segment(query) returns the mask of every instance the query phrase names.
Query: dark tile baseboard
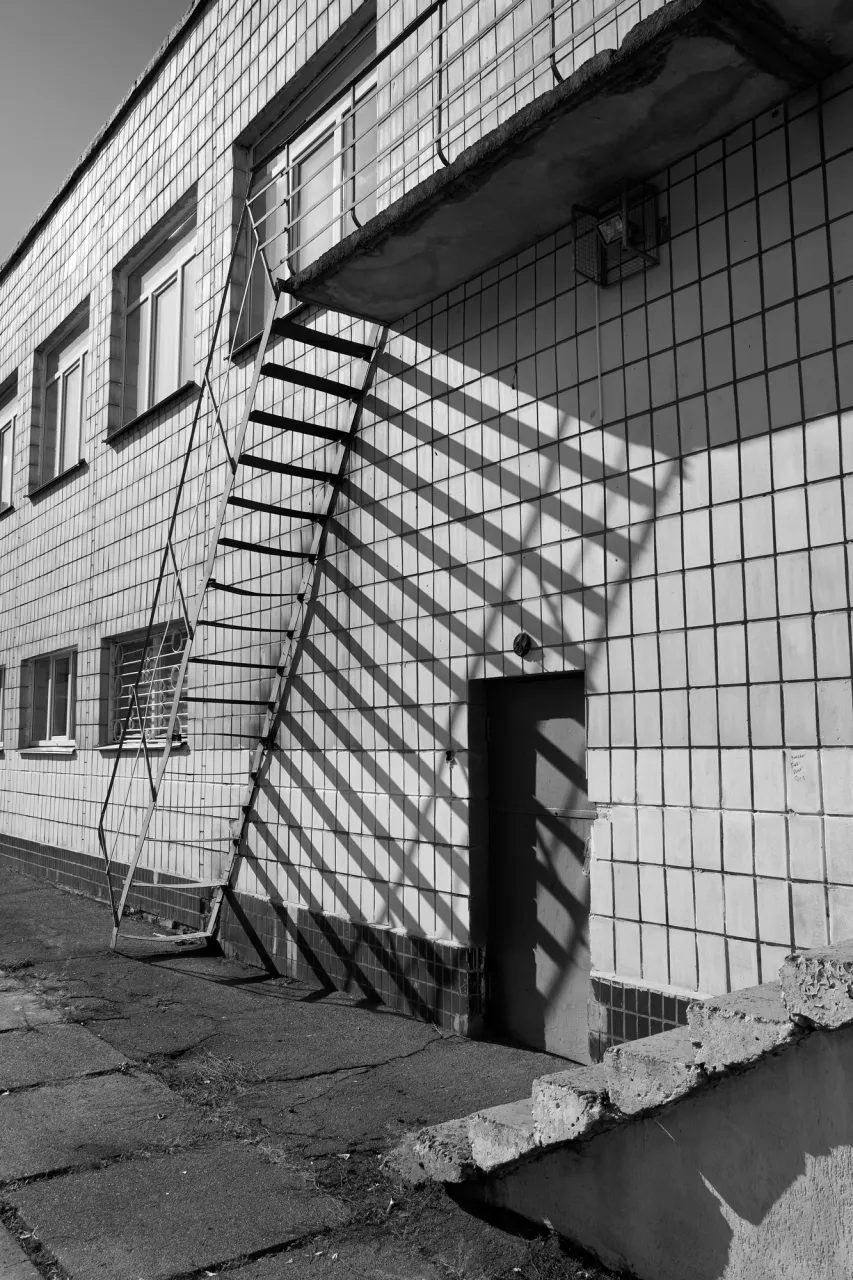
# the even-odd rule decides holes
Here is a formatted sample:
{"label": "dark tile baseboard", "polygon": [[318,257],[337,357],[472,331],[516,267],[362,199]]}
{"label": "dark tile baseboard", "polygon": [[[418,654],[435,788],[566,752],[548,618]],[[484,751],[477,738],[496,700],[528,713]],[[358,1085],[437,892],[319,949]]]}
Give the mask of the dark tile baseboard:
{"label": "dark tile baseboard", "polygon": [[[226,955],[321,989],[345,991],[367,1002],[380,1004],[464,1035],[481,1035],[486,1011],[485,950],[480,947],[460,947],[236,893],[222,911],[218,939]],[[600,1061],[608,1047],[685,1025],[689,1000],[610,979],[592,978],[588,1006],[589,1044],[592,1061]],[[108,897],[102,862],[89,855],[0,834],[0,864],[105,902]],[[204,928],[210,906],[210,890],[187,889],[180,878],[140,869],[128,900],[129,906],[159,920],[166,927]],[[114,887],[120,887],[126,868],[115,864]]]}
{"label": "dark tile baseboard", "polygon": [[[419,938],[371,925],[239,894],[232,894],[221,915],[218,940],[226,955],[322,989],[336,989],[439,1025],[462,1035],[477,1035],[482,1031],[484,1008],[484,950]],[[105,902],[109,900],[102,862],[89,855],[0,834],[0,860],[14,869]],[[210,907],[211,891],[187,888],[181,878],[139,869],[127,905],[153,917],[168,927],[204,928]],[[126,868],[114,863],[113,878],[114,891],[120,888]]]}
{"label": "dark tile baseboard", "polygon": [[625,1042],[639,1039],[687,1024],[688,997],[665,994],[612,979],[591,978],[588,1007],[589,1045],[590,1056],[595,1063],[601,1061],[606,1049]]}

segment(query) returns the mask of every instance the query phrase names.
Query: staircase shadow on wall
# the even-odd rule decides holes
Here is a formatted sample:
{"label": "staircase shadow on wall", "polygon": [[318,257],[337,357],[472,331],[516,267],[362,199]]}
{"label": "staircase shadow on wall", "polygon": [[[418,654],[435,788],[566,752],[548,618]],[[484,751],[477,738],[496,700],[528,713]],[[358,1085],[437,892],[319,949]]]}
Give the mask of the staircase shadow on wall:
{"label": "staircase shadow on wall", "polygon": [[[566,669],[586,670],[588,691],[605,692],[605,639],[629,636],[631,570],[654,575],[654,518],[681,509],[681,486],[702,463],[681,456],[675,406],[652,428],[651,414],[631,421],[580,421],[577,390],[537,396],[535,363],[529,360],[478,376],[489,398],[409,365],[385,351],[380,377],[404,388],[398,404],[384,397],[381,381],[367,402],[371,421],[358,437],[335,516],[293,692],[304,713],[285,715],[283,748],[261,788],[266,815],[258,812],[248,862],[259,891],[275,901],[300,899],[309,910],[481,944],[485,941],[487,874],[485,761],[469,759],[467,796],[456,796],[443,748],[465,751],[468,729],[468,685],[506,652],[516,630],[536,636],[537,652],[562,645]],[[339,750],[358,753],[360,773],[356,786],[337,766],[317,730],[321,725]],[[373,1000],[377,990],[338,938],[333,942],[356,987]],[[425,862],[412,874],[415,846],[421,843],[450,858],[450,875]],[[367,652],[352,620],[375,623],[383,651]],[[297,939],[317,982],[329,981],[318,958]],[[457,917],[451,884],[471,907],[470,923]],[[470,864],[455,866],[452,850],[470,843]],[[387,424],[402,437],[404,449],[389,448]],[[468,425],[450,433],[444,426],[451,412]],[[403,495],[415,502],[416,517],[403,513]],[[414,618],[430,620],[416,636],[408,622]],[[328,660],[328,637],[334,638],[338,660]],[[341,819],[339,797],[348,796],[349,813]],[[359,868],[358,874],[341,874],[337,865]],[[583,635],[571,629],[576,618],[583,619]],[[300,797],[298,813],[286,796]],[[488,447],[479,430],[489,426]],[[417,447],[410,461],[399,455]]]}

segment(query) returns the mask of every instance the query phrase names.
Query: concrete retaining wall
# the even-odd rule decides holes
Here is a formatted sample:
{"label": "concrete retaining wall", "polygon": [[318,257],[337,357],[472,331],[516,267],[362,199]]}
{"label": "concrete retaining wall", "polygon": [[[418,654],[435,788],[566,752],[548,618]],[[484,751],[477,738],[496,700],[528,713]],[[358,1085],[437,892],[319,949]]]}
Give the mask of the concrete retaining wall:
{"label": "concrete retaining wall", "polygon": [[477,1187],[474,1194],[490,1203],[504,1206],[583,1244],[613,1268],[627,1267],[645,1280],[841,1280],[849,1280],[853,1266],[853,1029],[837,1033],[815,1033],[781,1056],[764,1061],[760,1069],[724,1079],[664,1115],[636,1121],[572,1147],[561,1147]]}
{"label": "concrete retaining wall", "polygon": [[779,982],[690,1004],[687,1027],[610,1049],[599,1067],[580,1066],[534,1081],[531,1097],[424,1130],[398,1150],[401,1170],[414,1154],[420,1176],[461,1184],[463,1195],[519,1214],[585,1246],[611,1267],[628,1270],[645,1280],[848,1280],[853,1270],[853,943],[787,956]]}

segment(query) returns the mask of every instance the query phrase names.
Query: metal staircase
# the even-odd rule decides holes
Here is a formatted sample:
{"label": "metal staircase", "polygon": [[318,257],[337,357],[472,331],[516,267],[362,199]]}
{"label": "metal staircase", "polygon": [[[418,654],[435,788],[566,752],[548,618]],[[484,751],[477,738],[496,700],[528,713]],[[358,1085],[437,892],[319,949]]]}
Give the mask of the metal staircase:
{"label": "metal staircase", "polygon": [[[359,428],[388,330],[374,325],[366,343],[309,328],[277,313],[287,284],[271,274],[254,224],[254,258],[262,259],[272,295],[242,411],[232,441],[223,421],[223,396],[214,391],[212,371],[235,266],[232,255],[186,451],[139,666],[97,829],[113,915],[112,948],[116,942],[172,758],[181,703],[251,706],[261,711],[262,725],[253,750],[239,816],[232,822],[225,870],[217,878],[173,881],[166,888],[215,890],[204,930],[171,936],[180,943],[215,936],[223,903],[235,884],[251,815],[288,701],[303,639],[311,622],[310,601],[323,555],[326,538],[353,442]],[[218,577],[223,552],[236,551],[284,565],[295,560],[304,565],[299,585],[292,597],[289,620],[281,629],[282,645],[277,664],[248,661],[232,655],[212,657],[194,651],[206,628],[214,627],[240,633],[241,647],[271,628],[207,617],[205,605],[214,592],[246,600],[279,601],[286,597]],[[139,697],[145,657],[164,611],[163,596],[171,583],[173,612],[180,615],[185,637],[164,734],[157,734],[157,749],[163,752],[155,769],[147,728],[148,714]],[[194,595],[188,589],[187,549],[191,539],[186,535],[183,559],[178,555],[177,536],[184,505],[206,407],[209,412],[207,453],[199,493],[215,474],[214,443],[225,460],[225,481],[207,537],[207,550]],[[115,853],[130,794],[130,784],[110,849],[107,819],[117,786],[123,752],[135,745],[136,754],[131,771],[144,762],[147,799],[119,895],[114,884]],[[318,393],[331,402],[351,404],[349,426],[343,430],[254,407],[268,380]],[[184,690],[190,663],[232,669],[234,682],[247,670],[269,672],[270,690],[263,701],[235,696],[209,697]],[[255,452],[249,441],[255,427],[314,439],[335,448],[331,464],[324,470],[283,461]],[[236,492],[254,475],[273,473],[324,486],[314,510],[268,502]],[[361,364],[361,374],[350,383],[304,371],[269,358],[270,344],[282,339],[297,352],[315,348]],[[227,518],[234,513],[262,513],[278,522],[281,537],[269,543],[231,536]],[[307,550],[278,545],[289,534],[314,526]],[[191,518],[196,521],[204,504],[197,499]],[[249,214],[245,208],[236,241]]]}

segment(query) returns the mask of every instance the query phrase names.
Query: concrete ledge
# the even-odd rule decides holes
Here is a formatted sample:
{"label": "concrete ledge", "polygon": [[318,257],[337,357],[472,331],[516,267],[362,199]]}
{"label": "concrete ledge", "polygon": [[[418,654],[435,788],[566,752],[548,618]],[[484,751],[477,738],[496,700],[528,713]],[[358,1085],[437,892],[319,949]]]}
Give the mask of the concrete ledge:
{"label": "concrete ledge", "polygon": [[836,1029],[853,1024],[853,941],[843,941],[829,947],[794,952],[786,958],[780,970],[782,997],[789,1017],[806,1025],[829,1029]]}
{"label": "concrete ledge", "polygon": [[734,1067],[752,1064],[765,1055],[801,1037],[803,1033],[789,1018],[782,1000],[782,989],[780,983],[771,983],[692,1003],[688,1010],[688,1028],[696,1049],[695,1061],[709,1073],[718,1073]]}
{"label": "concrete ledge", "polygon": [[725,1073],[676,1103],[665,1114],[645,1113],[608,1127],[584,1141],[548,1147],[506,1169],[471,1182],[465,1193],[496,1212],[511,1211],[582,1246],[618,1274],[650,1280],[849,1280],[853,1274],[853,1112],[850,1101],[853,1066],[853,1027],[807,1035],[781,1052],[771,1053],[752,1069]]}
{"label": "concrete ledge", "polygon": [[476,1167],[487,1172],[512,1162],[530,1153],[539,1145],[533,1114],[533,1098],[494,1107],[474,1114],[468,1121],[472,1157]]}
{"label": "concrete ledge", "polygon": [[669,1104],[686,1095],[704,1081],[704,1070],[695,1060],[695,1049],[688,1028],[678,1029],[610,1049],[605,1055],[604,1064],[611,1101],[624,1115],[633,1115],[651,1108]]}
{"label": "concrete ledge", "polygon": [[572,1067],[566,1071],[539,1078],[533,1085],[532,1108],[537,1138],[541,1145],[575,1140],[598,1128],[612,1113],[609,1103],[608,1078],[604,1065]]}

